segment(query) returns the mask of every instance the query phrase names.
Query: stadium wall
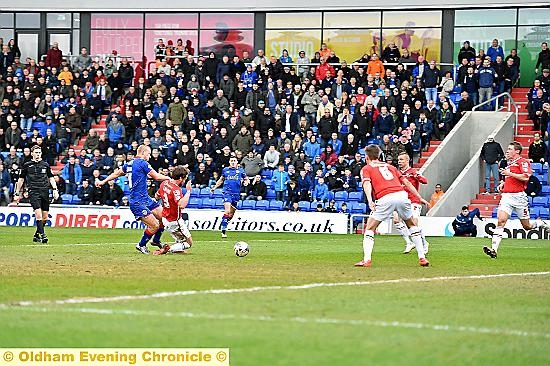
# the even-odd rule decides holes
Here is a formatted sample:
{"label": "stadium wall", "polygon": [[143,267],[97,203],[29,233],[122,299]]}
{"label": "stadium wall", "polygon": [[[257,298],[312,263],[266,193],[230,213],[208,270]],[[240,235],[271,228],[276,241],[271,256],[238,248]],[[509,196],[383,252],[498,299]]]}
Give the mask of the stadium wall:
{"label": "stadium wall", "polygon": [[[420,171],[428,180],[429,184],[420,186],[420,194],[427,199],[433,192],[436,184],[441,184],[446,193],[437,205],[432,208],[426,215],[431,216],[454,216],[459,208],[479,191],[479,176],[463,176],[463,171],[471,161],[472,157],[480,150],[488,135],[492,133],[498,133],[498,142],[505,143],[512,140],[513,132],[514,113],[508,112],[497,112],[493,113],[479,112],[468,112],[439,146]],[[479,168],[479,155],[476,163]],[[457,178],[461,176],[460,185]],[[451,186],[456,187],[450,190]]]}

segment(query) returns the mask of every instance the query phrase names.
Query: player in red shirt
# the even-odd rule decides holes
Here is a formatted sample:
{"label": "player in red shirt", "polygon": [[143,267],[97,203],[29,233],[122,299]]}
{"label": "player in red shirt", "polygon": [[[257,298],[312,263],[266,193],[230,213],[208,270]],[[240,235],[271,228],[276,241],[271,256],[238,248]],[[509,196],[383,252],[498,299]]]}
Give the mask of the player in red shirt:
{"label": "player in red shirt", "polygon": [[[391,217],[394,211],[397,211],[399,215],[405,222],[410,231],[411,240],[416,245],[420,266],[429,266],[424,254],[421,229],[414,222],[411,206],[411,202],[403,186],[410,190],[420,201],[422,198],[412,184],[393,166],[378,160],[381,153],[380,148],[376,145],[369,145],[365,148],[367,165],[362,169],[361,174],[362,184],[371,212],[367,221],[366,227],[363,240],[363,246],[364,256],[363,260],[354,265],[358,267],[370,267],[372,263],[371,259],[374,242],[374,231],[379,225],[383,221]],[[373,195],[376,200],[373,200]]]}
{"label": "player in red shirt", "polygon": [[[403,152],[398,155],[398,166],[401,173],[414,187],[418,192],[419,190],[420,184],[427,184],[428,182],[427,178],[419,174],[415,169],[410,166],[410,160],[409,155],[405,152]],[[406,247],[403,253],[408,255],[415,247],[414,243],[410,240],[410,234],[408,228],[394,211],[394,224],[397,230],[402,236],[406,243]],[[422,209],[422,204],[428,205],[429,203],[425,200],[419,198],[406,188],[404,189],[408,192],[408,197],[411,202],[413,217],[416,225],[418,225],[418,218],[420,217]],[[424,250],[424,254],[428,253],[429,244],[422,234],[422,239]]]}
{"label": "player in red shirt", "polygon": [[183,195],[181,187],[187,179],[189,173],[188,169],[182,166],[176,166],[172,172],[170,180],[166,180],[162,182],[155,196],[156,199],[162,199],[163,207],[162,216],[162,220],[165,230],[169,232],[171,236],[175,239],[175,243],[171,246],[167,244],[152,254],[157,255],[165,254],[169,252],[175,253],[179,253],[183,252],[191,247],[193,243],[191,234],[185,222],[181,217],[181,212],[187,205],[189,200],[192,187],[190,179],[187,183],[185,196]]}
{"label": "player in red shirt", "polygon": [[531,222],[528,204],[528,198],[525,190],[528,180],[532,173],[530,162],[526,159],[521,157],[522,145],[517,142],[513,142],[508,145],[505,155],[508,161],[508,166],[504,169],[500,169],[500,174],[504,176],[504,180],[500,182],[498,189],[501,193],[501,199],[499,203],[497,215],[497,226],[493,231],[491,248],[484,246],[483,249],[485,254],[492,258],[496,258],[499,246],[504,233],[504,226],[514,211],[516,212],[524,229],[529,230],[540,227],[547,232],[550,232],[550,226],[540,219]]}

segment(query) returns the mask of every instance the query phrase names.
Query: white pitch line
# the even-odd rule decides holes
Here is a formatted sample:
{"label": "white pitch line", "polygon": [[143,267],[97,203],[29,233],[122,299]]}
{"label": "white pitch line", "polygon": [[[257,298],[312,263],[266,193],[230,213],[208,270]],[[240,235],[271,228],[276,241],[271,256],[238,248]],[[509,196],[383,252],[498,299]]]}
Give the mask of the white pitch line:
{"label": "white pitch line", "polygon": [[[132,242],[119,242],[117,243],[87,243],[65,244],[23,244],[15,245],[17,247],[41,247],[45,248],[50,247],[61,247],[84,246],[97,246],[120,245],[136,245]],[[280,239],[270,240],[261,239],[259,240],[251,240],[250,244],[267,242],[271,243],[276,242],[296,242],[296,240],[287,239],[279,240]],[[196,243],[224,243],[233,244],[233,241],[223,240],[201,240]],[[14,247],[14,245],[4,245],[0,245],[0,247]],[[330,241],[339,241],[337,240],[327,240]],[[324,242],[328,242],[325,239]]]}
{"label": "white pitch line", "polygon": [[[295,317],[291,318],[280,318],[269,316],[254,316],[250,315],[222,314],[179,312],[142,311],[138,310],[120,309],[74,308],[44,308],[26,307],[24,310],[49,313],[52,312],[63,312],[87,314],[108,315],[144,316],[157,318],[161,317],[174,318],[185,318],[223,320],[237,320],[286,323],[291,322],[298,323],[343,325],[358,326],[402,328],[409,329],[424,329],[436,331],[453,332],[459,332],[508,336],[543,338],[550,338],[550,333],[544,333],[510,329],[503,329],[483,327],[463,326],[458,326],[443,324],[431,324],[408,322],[376,320],[356,319],[316,318]],[[0,309],[8,309],[1,306]]]}
{"label": "white pitch line", "polygon": [[0,307],[4,306],[25,306],[48,305],[82,304],[91,303],[102,303],[141,300],[199,295],[222,294],[251,293],[255,293],[267,291],[288,290],[304,290],[316,288],[337,287],[364,286],[382,284],[405,283],[415,283],[445,281],[461,280],[484,279],[514,277],[543,276],[550,275],[550,271],[546,272],[536,272],[514,273],[480,275],[458,276],[448,276],[417,278],[405,278],[385,280],[363,281],[328,283],[314,283],[299,285],[282,286],[278,285],[272,286],[263,286],[244,288],[222,289],[196,290],[191,290],[167,292],[162,292],[145,295],[126,295],[107,297],[85,298],[73,298],[58,300],[21,301],[10,304],[0,304]]}

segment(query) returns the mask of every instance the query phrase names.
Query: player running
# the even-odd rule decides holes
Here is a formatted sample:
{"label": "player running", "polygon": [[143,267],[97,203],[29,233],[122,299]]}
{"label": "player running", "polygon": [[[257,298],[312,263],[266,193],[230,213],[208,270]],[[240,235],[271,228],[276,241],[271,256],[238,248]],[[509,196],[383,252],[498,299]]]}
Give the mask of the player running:
{"label": "player running", "polygon": [[[361,171],[362,185],[371,210],[366,226],[363,241],[364,259],[354,265],[357,267],[370,267],[372,263],[371,259],[374,242],[374,231],[379,225],[383,221],[390,218],[394,210],[397,211],[399,215],[405,222],[410,231],[410,235],[412,242],[416,245],[420,266],[424,267],[430,265],[425,256],[422,241],[422,232],[413,219],[411,203],[404,188],[405,187],[422,202],[422,198],[414,187],[395,167],[384,162],[378,161],[382,150],[376,145],[369,145],[365,148],[367,165]],[[373,195],[377,201],[373,201]]]}
{"label": "player running", "polygon": [[243,169],[238,167],[238,161],[236,157],[232,156],[229,160],[229,166],[223,169],[220,177],[216,183],[211,189],[212,194],[219,186],[223,185],[223,191],[224,213],[221,224],[221,238],[227,238],[226,232],[229,221],[232,219],[236,210],[237,204],[240,199],[240,193],[242,181],[249,181]]}
{"label": "player running", "polygon": [[529,161],[521,156],[522,147],[520,143],[514,141],[509,144],[505,154],[508,161],[508,166],[504,169],[500,169],[500,174],[504,176],[497,189],[501,192],[501,197],[498,208],[497,215],[497,226],[493,231],[491,248],[484,246],[483,250],[485,254],[492,258],[497,258],[498,249],[504,233],[504,227],[514,210],[517,214],[519,219],[524,229],[529,230],[540,227],[547,232],[550,232],[550,226],[540,219],[530,222],[530,216],[528,204],[528,198],[525,190],[528,180],[532,173],[531,165]]}
{"label": "player running", "polygon": [[[409,155],[405,152],[403,152],[398,155],[398,165],[401,173],[414,187],[418,192],[419,190],[420,184],[427,184],[428,182],[427,178],[418,173],[417,170],[410,166],[410,160]],[[403,253],[408,254],[416,247],[411,240],[409,230],[400,217],[394,211],[394,223],[398,231],[402,236],[406,243],[406,247]],[[416,225],[418,225],[418,220],[421,214],[422,208],[422,204],[427,205],[429,204],[425,199],[418,199],[415,195],[406,188],[404,189],[408,192],[408,197],[411,202],[413,217]],[[422,233],[422,240],[424,248],[424,254],[428,253],[429,244]]]}
{"label": "player running", "polygon": [[140,241],[136,246],[137,250],[144,254],[150,253],[147,247],[147,242],[153,237],[152,245],[162,248],[160,241],[164,229],[159,223],[162,219],[162,210],[158,202],[152,199],[147,192],[147,179],[149,176],[155,180],[162,181],[170,179],[170,177],[159,173],[152,169],[148,161],[151,155],[151,148],[145,145],[138,146],[136,157],[116,170],[103,180],[96,181],[96,186],[100,187],[109,181],[117,178],[126,174],[127,176],[130,189],[129,204],[130,208],[136,219],[141,221],[147,226]]}
{"label": "player running", "polygon": [[163,203],[162,218],[162,222],[165,228],[175,240],[175,244],[171,245],[166,244],[160,249],[152,253],[158,255],[169,253],[181,253],[190,248],[193,243],[190,231],[181,216],[181,212],[188,204],[192,188],[191,179],[187,182],[185,195],[182,194],[181,188],[187,179],[189,173],[188,169],[182,166],[176,166],[171,175],[172,179],[163,181],[160,186],[155,196],[156,199],[161,199]]}
{"label": "player running", "polygon": [[36,231],[33,238],[33,242],[48,243],[48,238],[45,233],[44,228],[47,222],[50,203],[49,193],[50,185],[53,189],[53,197],[56,201],[59,197],[59,192],[49,164],[42,159],[42,150],[37,144],[31,148],[31,160],[23,164],[19,178],[16,184],[14,195],[14,202],[17,206],[20,200],[23,183],[26,183],[29,194],[29,200],[35,214],[36,224]]}

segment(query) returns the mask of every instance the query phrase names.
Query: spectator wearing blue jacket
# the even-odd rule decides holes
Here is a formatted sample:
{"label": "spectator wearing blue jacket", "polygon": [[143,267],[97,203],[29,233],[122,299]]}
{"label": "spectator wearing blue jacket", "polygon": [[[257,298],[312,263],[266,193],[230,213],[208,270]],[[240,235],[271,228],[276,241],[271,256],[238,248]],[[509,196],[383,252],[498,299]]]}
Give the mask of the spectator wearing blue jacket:
{"label": "spectator wearing blue jacket", "polygon": [[342,141],[338,139],[338,134],[334,132],[334,133],[331,134],[331,140],[328,141],[328,145],[332,145],[333,149],[334,152],[338,155],[339,155],[343,145]]}
{"label": "spectator wearing blue jacket", "polygon": [[244,89],[248,91],[252,90],[252,86],[253,84],[257,84],[258,80],[258,76],[256,72],[253,69],[253,65],[251,64],[247,64],[247,66],[246,70],[241,76],[241,81],[243,82],[244,88]]}
{"label": "spectator wearing blue jacket", "polygon": [[159,117],[160,112],[163,112],[166,116],[166,114],[168,110],[168,107],[165,103],[164,105],[164,101],[162,97],[158,97],[157,100],[158,101],[154,104],[152,113],[155,119],[158,119]]}
{"label": "spectator wearing blue jacket", "polygon": [[125,128],[116,115],[113,115],[111,121],[107,127],[107,136],[111,147],[116,147],[117,143],[124,140],[126,136]]}
{"label": "spectator wearing blue jacket", "polygon": [[274,188],[276,193],[276,200],[280,201],[284,201],[284,193],[290,180],[289,174],[284,169],[284,164],[278,164],[278,170],[273,172],[272,180],[274,184]]}
{"label": "spectator wearing blue jacket", "polygon": [[7,168],[3,165],[2,161],[0,161],[0,203],[3,197],[8,205],[10,202],[10,194],[9,196],[10,191],[11,177],[9,172]]}
{"label": "spectator wearing blue jacket", "polygon": [[313,159],[315,156],[320,155],[321,151],[321,149],[320,145],[317,141],[315,135],[312,135],[309,141],[306,141],[303,145],[303,149],[306,155],[309,159]]}
{"label": "spectator wearing blue jacket", "polygon": [[[479,92],[479,103],[489,100],[492,96],[494,87],[498,76],[496,72],[490,65],[491,65],[490,61],[486,59],[487,60],[483,60],[483,66],[479,68],[478,74]],[[491,108],[488,104],[483,106],[483,110],[488,110]]]}
{"label": "spectator wearing blue jacket", "polygon": [[395,128],[395,123],[393,117],[388,112],[386,106],[381,106],[381,113],[377,117],[375,121],[374,128],[374,132],[375,136],[379,139],[384,135],[391,135]]}
{"label": "spectator wearing blue jacket", "polygon": [[228,56],[226,55],[225,54],[222,58],[222,62],[221,62],[217,65],[216,76],[216,84],[214,85],[219,85],[219,83],[223,80],[223,76],[226,74],[230,76],[234,74],[232,68],[233,70],[233,65],[230,61]]}
{"label": "spectator wearing blue jacket", "polygon": [[314,189],[312,195],[312,200],[315,201],[322,202],[326,202],[328,199],[328,195],[329,191],[328,187],[324,182],[324,178],[320,177],[317,184]]}
{"label": "spectator wearing blue jacket", "polygon": [[80,165],[76,163],[75,157],[71,156],[68,162],[63,169],[61,175],[66,184],[66,194],[74,195],[77,193],[77,189],[80,185],[82,181],[82,171]]}
{"label": "spectator wearing blue jacket", "polygon": [[297,180],[297,187],[299,191],[300,199],[300,200],[305,201],[309,201],[309,195],[312,189],[313,183],[312,179],[307,173],[305,170],[300,170],[299,176]]}
{"label": "spectator wearing blue jacket", "polygon": [[499,44],[499,43],[498,39],[493,39],[491,47],[489,47],[486,53],[491,59],[491,62],[495,62],[497,57],[497,56],[501,56],[504,61],[504,54],[503,49]]}
{"label": "spectator wearing blue jacket", "polygon": [[420,133],[421,139],[421,148],[423,149],[429,145],[433,131],[433,125],[432,121],[427,119],[426,114],[423,110],[419,116],[415,123]]}
{"label": "spectator wearing blue jacket", "polygon": [[424,69],[424,72],[422,76],[422,81],[425,88],[425,92],[426,102],[431,100],[437,103],[438,99],[437,94],[437,88],[439,84],[440,74],[440,70],[436,67],[436,63],[433,59],[429,64],[429,67]]}
{"label": "spectator wearing blue jacket", "polygon": [[476,216],[481,220],[480,210],[477,208],[469,212],[468,206],[463,206],[461,212],[455,219],[452,223],[453,228],[455,232],[454,236],[466,236],[477,237],[477,228],[473,221]]}

